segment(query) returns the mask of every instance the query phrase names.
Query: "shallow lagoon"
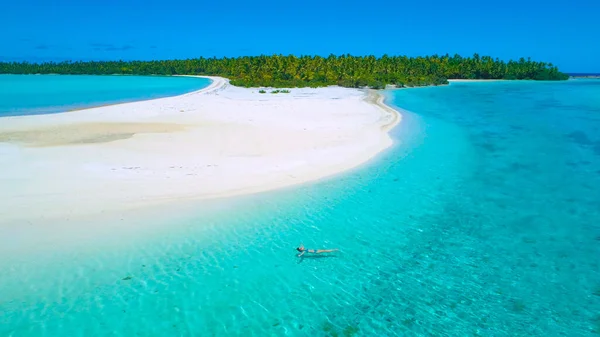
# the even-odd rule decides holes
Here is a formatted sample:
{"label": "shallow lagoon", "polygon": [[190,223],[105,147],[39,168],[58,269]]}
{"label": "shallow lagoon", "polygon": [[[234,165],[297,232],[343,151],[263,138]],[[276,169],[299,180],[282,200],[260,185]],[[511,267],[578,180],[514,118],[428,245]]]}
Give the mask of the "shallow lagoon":
{"label": "shallow lagoon", "polygon": [[52,113],[104,105],[157,98],[178,95],[204,88],[210,84],[210,80],[206,78],[155,76],[116,76],[70,75],[0,75],[0,117],[7,116]]}
{"label": "shallow lagoon", "polygon": [[[387,92],[389,103],[408,110],[401,125],[392,131],[397,144],[368,164],[342,175],[307,185],[264,194],[154,210],[154,215],[122,214],[109,220],[110,232],[92,236],[82,235],[78,243],[44,247],[2,263],[0,283],[4,299],[0,303],[0,334],[20,336],[94,335],[277,335],[354,336],[393,335],[418,336],[591,336],[600,329],[600,166],[600,81],[575,80],[564,82],[522,82],[454,83],[449,86]],[[340,248],[342,252],[318,258],[296,258],[294,249],[302,241],[308,248]]]}

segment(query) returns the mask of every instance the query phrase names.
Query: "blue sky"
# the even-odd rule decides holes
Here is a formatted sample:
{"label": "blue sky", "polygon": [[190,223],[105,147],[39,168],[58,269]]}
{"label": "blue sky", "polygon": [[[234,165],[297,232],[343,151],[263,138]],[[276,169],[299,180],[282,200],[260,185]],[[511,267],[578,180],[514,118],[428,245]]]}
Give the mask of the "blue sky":
{"label": "blue sky", "polygon": [[48,0],[14,0],[3,4],[0,13],[0,60],[28,60],[32,61],[55,60],[162,59],[270,54],[303,54],[404,55],[459,54],[469,56],[476,52],[507,60],[530,56],[535,60],[552,62],[566,72],[600,72],[600,22],[600,0],[503,0],[492,1],[482,0],[344,1],[308,0],[296,1],[182,0],[160,1],[112,0],[96,1]]}

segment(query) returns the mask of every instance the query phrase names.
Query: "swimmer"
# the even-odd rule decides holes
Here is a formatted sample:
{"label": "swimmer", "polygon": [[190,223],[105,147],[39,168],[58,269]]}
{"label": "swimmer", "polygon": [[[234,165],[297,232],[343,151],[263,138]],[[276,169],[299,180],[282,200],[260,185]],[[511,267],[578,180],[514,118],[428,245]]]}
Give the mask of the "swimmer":
{"label": "swimmer", "polygon": [[332,252],[340,250],[338,249],[306,249],[302,244],[297,248],[296,249],[301,253],[297,255],[299,257],[303,255],[308,252],[308,253],[312,253],[316,254]]}

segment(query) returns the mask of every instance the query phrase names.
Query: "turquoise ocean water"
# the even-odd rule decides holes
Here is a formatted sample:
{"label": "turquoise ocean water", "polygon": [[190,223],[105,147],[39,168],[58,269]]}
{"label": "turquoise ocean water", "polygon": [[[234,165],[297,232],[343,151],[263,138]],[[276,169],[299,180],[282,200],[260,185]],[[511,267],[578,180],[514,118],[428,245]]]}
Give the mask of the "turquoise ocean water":
{"label": "turquoise ocean water", "polygon": [[76,75],[0,75],[0,117],[13,115],[50,113],[101,105],[164,97],[182,94],[203,88],[209,84],[210,80],[202,78],[155,76],[98,76]]}
{"label": "turquoise ocean water", "polygon": [[[405,109],[403,122],[391,132],[397,144],[366,165],[332,178],[294,188],[238,198],[166,207],[144,218],[125,213],[103,221],[112,233],[82,239],[75,244],[37,247],[29,255],[14,255],[0,264],[0,336],[502,336],[596,336],[600,331],[600,81],[574,80],[559,83],[538,82],[453,83],[449,86],[392,91],[386,93],[390,104]],[[341,252],[327,256],[296,258],[294,249],[302,241],[308,248],[341,248]]]}

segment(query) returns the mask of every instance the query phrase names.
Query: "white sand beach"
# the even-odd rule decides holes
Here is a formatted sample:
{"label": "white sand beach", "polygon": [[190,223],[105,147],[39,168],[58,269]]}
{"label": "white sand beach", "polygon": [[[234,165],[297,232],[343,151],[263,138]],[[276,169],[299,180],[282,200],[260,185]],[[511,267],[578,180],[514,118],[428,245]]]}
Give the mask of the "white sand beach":
{"label": "white sand beach", "polygon": [[381,104],[382,98],[377,93],[337,87],[319,88],[292,88],[290,93],[260,94],[257,88],[248,89],[231,86],[226,79],[215,77],[208,88],[180,96],[100,107],[56,114],[1,118],[0,127],[0,223],[60,219],[78,215],[90,215],[186,199],[203,199],[259,192],[315,180],[352,168],[367,161],[393,143],[387,132],[401,119],[399,114]]}
{"label": "white sand beach", "polygon": [[503,81],[507,81],[503,79],[448,79],[448,82],[452,83],[453,82],[457,83],[466,82],[490,82]]}

